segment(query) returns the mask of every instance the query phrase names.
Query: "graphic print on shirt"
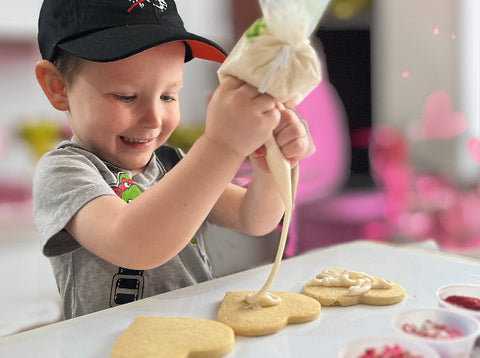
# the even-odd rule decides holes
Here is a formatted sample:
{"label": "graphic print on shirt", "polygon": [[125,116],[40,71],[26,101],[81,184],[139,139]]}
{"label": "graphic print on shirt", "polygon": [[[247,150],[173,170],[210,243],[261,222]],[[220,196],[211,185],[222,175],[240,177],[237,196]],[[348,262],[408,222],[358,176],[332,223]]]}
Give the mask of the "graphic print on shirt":
{"label": "graphic print on shirt", "polygon": [[119,173],[116,186],[111,186],[113,190],[116,194],[118,196],[123,200],[128,203],[142,193],[139,188],[129,176],[125,173]]}
{"label": "graphic print on shirt", "polygon": [[[119,268],[118,273],[113,276],[110,297],[110,306],[112,307],[131,302],[143,298],[144,281],[143,270],[132,270],[120,267]],[[128,203],[142,193],[141,190],[130,177],[125,173],[121,172],[117,174],[117,182],[115,185],[111,185],[113,191],[123,200]]]}

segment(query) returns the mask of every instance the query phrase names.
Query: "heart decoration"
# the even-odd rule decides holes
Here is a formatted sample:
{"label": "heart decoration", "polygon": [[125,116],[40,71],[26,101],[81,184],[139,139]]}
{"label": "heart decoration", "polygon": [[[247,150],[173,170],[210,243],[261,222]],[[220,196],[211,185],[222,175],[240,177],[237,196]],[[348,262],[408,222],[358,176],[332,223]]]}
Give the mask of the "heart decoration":
{"label": "heart decoration", "polygon": [[442,91],[438,91],[429,95],[425,101],[423,109],[422,132],[423,139],[440,139],[451,138],[460,135],[466,128],[467,121],[465,117],[461,112],[452,112],[452,101],[448,94]]}
{"label": "heart decoration", "polygon": [[476,138],[470,138],[467,143],[467,149],[471,157],[476,163],[480,164],[480,143],[478,139]]}

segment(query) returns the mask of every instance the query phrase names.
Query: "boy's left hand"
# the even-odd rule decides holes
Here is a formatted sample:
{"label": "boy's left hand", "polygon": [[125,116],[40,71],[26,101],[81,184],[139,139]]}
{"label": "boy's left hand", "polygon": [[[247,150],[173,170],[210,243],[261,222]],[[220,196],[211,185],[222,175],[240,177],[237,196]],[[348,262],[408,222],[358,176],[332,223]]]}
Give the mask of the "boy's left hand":
{"label": "boy's left hand", "polygon": [[[279,124],[273,133],[276,142],[285,158],[290,162],[291,167],[295,166],[301,159],[310,155],[315,151],[315,147],[309,132],[307,123],[298,117],[297,113],[292,108],[294,108],[294,103],[291,103],[291,108],[287,107],[280,103],[277,103],[277,109],[280,111],[281,117]],[[262,146],[249,156],[252,164],[268,172],[268,167],[265,159],[266,151],[265,146]],[[289,106],[288,102],[286,105]]]}

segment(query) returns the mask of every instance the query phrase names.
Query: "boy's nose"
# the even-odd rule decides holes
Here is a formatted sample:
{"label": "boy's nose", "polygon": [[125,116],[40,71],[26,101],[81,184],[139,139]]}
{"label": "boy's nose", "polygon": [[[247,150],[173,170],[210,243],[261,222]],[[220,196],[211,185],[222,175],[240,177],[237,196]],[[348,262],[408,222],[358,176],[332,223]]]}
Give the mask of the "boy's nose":
{"label": "boy's nose", "polygon": [[144,107],[144,109],[141,121],[143,125],[149,128],[156,128],[161,125],[162,121],[162,114],[163,116],[162,110],[160,105],[152,103]]}

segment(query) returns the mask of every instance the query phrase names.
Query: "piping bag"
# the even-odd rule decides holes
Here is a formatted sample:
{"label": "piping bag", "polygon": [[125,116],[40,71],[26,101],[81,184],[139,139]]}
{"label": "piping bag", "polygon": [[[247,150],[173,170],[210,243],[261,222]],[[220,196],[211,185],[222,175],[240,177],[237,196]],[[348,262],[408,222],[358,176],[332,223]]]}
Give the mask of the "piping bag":
{"label": "piping bag", "polygon": [[[321,82],[320,62],[316,51],[310,44],[309,38],[315,29],[330,0],[259,0],[263,16],[255,21],[241,37],[217,72],[220,82],[228,75],[232,75],[258,88],[259,93],[267,93],[283,103],[293,99],[303,98]],[[279,189],[285,208],[282,231],[276,256],[270,275],[261,290],[249,295],[245,298],[249,305],[256,308],[280,303],[280,298],[267,292],[277,272],[284,250],[295,198],[298,179],[298,165],[291,169],[289,163],[283,156],[272,134],[265,144],[267,165]]]}

